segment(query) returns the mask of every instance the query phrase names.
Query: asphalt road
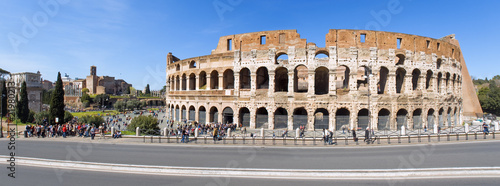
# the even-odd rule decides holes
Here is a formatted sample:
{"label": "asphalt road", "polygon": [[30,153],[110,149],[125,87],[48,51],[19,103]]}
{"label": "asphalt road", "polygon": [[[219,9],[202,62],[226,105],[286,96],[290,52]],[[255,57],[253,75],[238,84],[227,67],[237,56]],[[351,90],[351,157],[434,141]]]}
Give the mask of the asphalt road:
{"label": "asphalt road", "polygon": [[419,185],[462,186],[469,185],[473,186],[482,185],[497,185],[500,180],[500,178],[471,178],[463,179],[459,178],[453,179],[413,179],[391,180],[295,180],[271,179],[257,179],[213,177],[163,176],[149,175],[122,174],[103,172],[99,172],[72,170],[62,170],[46,168],[17,166],[16,178],[7,177],[7,173],[2,169],[0,172],[0,185],[4,186],[25,185],[50,186],[65,186],[69,185],[74,186],[102,185],[111,186],[135,186],[139,185],[158,186],[224,186],[228,185],[251,186],[257,185],[274,186],[301,185],[314,186],[337,185],[354,185],[358,186],[365,185],[384,186],[407,185]]}
{"label": "asphalt road", "polygon": [[[16,139],[16,156],[64,160],[127,164],[196,167],[218,167],[251,168],[298,169],[379,169],[457,167],[485,167],[500,166],[500,141],[495,141],[472,143],[426,145],[350,148],[310,148],[236,147],[190,146],[146,145],[112,144],[80,142],[61,142]],[[7,139],[0,139],[0,155],[8,155]]]}

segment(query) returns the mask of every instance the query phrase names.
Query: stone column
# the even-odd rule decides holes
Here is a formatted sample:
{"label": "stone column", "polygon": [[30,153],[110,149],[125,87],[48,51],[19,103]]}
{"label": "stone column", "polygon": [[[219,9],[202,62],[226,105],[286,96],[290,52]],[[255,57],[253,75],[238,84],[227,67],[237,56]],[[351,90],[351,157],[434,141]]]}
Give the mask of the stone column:
{"label": "stone column", "polygon": [[332,95],[336,95],[336,86],[335,75],[335,71],[333,70],[329,70],[329,94]]}
{"label": "stone column", "polygon": [[255,116],[256,118],[256,111],[254,109],[250,109],[249,107],[250,113],[250,127],[251,129],[255,129],[256,123]]}
{"label": "stone column", "polygon": [[336,131],[339,129],[336,129],[336,120],[334,112],[332,111],[333,112],[329,112],[329,121],[330,119],[329,124],[330,122],[329,126],[329,130],[332,131]]}
{"label": "stone column", "polygon": [[404,81],[402,89],[402,93],[403,93],[407,94],[412,92],[413,90],[413,84],[412,79],[413,75],[407,73],[407,75],[405,75]]}
{"label": "stone column", "polygon": [[200,109],[195,106],[195,121],[199,122],[199,110],[197,109]]}
{"label": "stone column", "polygon": [[219,78],[218,86],[219,84],[218,88],[219,90],[223,90],[224,89],[223,74],[219,74],[218,80]]}
{"label": "stone column", "polygon": [[288,115],[287,114],[288,120],[288,130],[291,131],[293,130],[293,110],[291,113],[288,109],[287,111]]}
{"label": "stone column", "polygon": [[307,114],[307,129],[310,130],[314,130],[314,111],[308,111]]}
{"label": "stone column", "polygon": [[256,72],[252,72],[254,73],[251,73],[251,82],[250,80],[251,88],[251,95],[253,98],[256,94],[256,90],[257,88],[256,84],[257,80],[256,82]]}
{"label": "stone column", "polygon": [[391,95],[396,94],[396,77],[395,72],[392,72],[390,70],[387,78],[386,86],[386,90],[384,91],[388,91],[388,94]]}
{"label": "stone column", "polygon": [[218,108],[218,117],[217,115],[218,119],[218,122],[224,124],[222,123],[223,121],[222,117],[223,119],[223,108],[219,110]]}
{"label": "stone column", "polygon": [[310,70],[309,68],[308,71],[308,81],[307,79],[308,85],[308,89],[307,93],[308,97],[315,95],[314,85],[315,81],[315,72]]}
{"label": "stone column", "polygon": [[274,70],[270,70],[268,74],[269,76],[269,81],[268,96],[270,97],[274,97],[275,87],[275,72]]}
{"label": "stone column", "polygon": [[186,77],[186,91],[190,90],[190,86],[189,88],[190,83],[190,79],[187,75]]}
{"label": "stone column", "polygon": [[196,76],[195,79],[195,90],[199,90],[199,76]]}
{"label": "stone column", "polygon": [[206,76],[206,89],[204,90],[210,90],[211,86],[211,75],[207,73]]}
{"label": "stone column", "polygon": [[289,70],[288,73],[288,96],[293,96],[294,92],[294,70]]}
{"label": "stone column", "polygon": [[270,130],[274,129],[274,111],[269,109],[268,112],[268,129]]}
{"label": "stone column", "polygon": [[236,73],[235,71],[234,76],[234,95],[239,96],[240,82],[239,77],[240,79],[239,73]]}

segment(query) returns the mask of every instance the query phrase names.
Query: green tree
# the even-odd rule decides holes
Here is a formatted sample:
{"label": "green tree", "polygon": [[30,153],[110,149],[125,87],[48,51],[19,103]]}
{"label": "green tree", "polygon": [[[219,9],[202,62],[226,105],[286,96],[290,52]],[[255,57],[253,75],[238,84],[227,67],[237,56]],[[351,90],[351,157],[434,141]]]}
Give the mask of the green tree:
{"label": "green tree", "polygon": [[145,95],[148,96],[150,95],[150,87],[148,83],[145,89]]}
{"label": "green tree", "polygon": [[51,124],[55,122],[55,118],[59,118],[59,123],[63,123],[62,122],[64,118],[64,106],[65,108],[64,101],[64,92],[60,72],[58,72],[57,80],[56,83],[54,91],[52,94],[51,103],[50,102],[49,122]]}
{"label": "green tree", "polygon": [[94,115],[86,115],[81,117],[77,120],[79,121],[77,122],[89,124],[93,124],[98,127],[99,126],[103,123],[104,123],[104,119],[100,116]]}
{"label": "green tree", "polygon": [[51,100],[51,96],[54,90],[55,89],[49,89],[51,90],[46,91],[48,90],[43,90],[42,93],[42,103],[45,104],[50,104]]}
{"label": "green tree", "polygon": [[146,130],[145,134],[155,134],[160,130],[158,126],[159,125],[158,121],[159,120],[151,115],[145,116],[141,115],[132,119],[131,123],[127,126],[127,130],[131,131],[135,131],[136,127],[138,127],[142,130]]}
{"label": "green tree", "polygon": [[126,103],[123,101],[117,101],[114,105],[115,110],[120,111],[118,112],[123,112],[126,108]]}
{"label": "green tree", "polygon": [[2,106],[0,107],[2,107],[1,112],[2,117],[7,115],[7,93],[6,82],[4,81],[2,81],[2,90],[1,95],[2,99],[1,97],[2,104],[1,102]]}
{"label": "green tree", "polygon": [[82,90],[82,94],[88,94],[89,90],[88,88],[83,88]]}
{"label": "green tree", "polygon": [[16,114],[22,123],[26,123],[28,121],[30,109],[29,111],[29,104],[27,92],[26,87],[26,82],[24,81],[21,86],[20,94],[20,98],[17,103],[16,108]]}
{"label": "green tree", "polygon": [[43,124],[43,122],[44,120],[49,118],[49,112],[47,111],[41,111],[43,112],[39,112],[34,115],[34,119],[36,124]]}
{"label": "green tree", "polygon": [[94,103],[95,102],[100,106],[107,106],[108,102],[110,98],[110,96],[106,94],[101,94],[97,95],[94,99]]}
{"label": "green tree", "polygon": [[64,118],[64,122],[66,123],[72,120],[74,116],[68,111],[65,111]]}
{"label": "green tree", "polygon": [[29,111],[28,122],[33,123],[35,122],[35,117],[34,117],[36,113],[33,111],[31,110]]}

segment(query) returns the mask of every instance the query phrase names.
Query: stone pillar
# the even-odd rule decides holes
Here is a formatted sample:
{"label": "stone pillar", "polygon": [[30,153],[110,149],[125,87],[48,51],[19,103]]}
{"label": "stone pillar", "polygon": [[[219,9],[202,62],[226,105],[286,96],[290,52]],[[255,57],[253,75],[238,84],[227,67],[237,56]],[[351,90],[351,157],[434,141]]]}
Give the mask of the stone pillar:
{"label": "stone pillar", "polygon": [[396,94],[396,77],[395,72],[393,72],[389,71],[389,73],[387,77],[386,88],[385,92],[386,91],[388,91],[389,96],[390,95],[392,95]]}
{"label": "stone pillar", "polygon": [[256,72],[252,72],[251,74],[251,78],[250,82],[251,90],[250,89],[251,93],[251,97],[254,97],[256,94],[256,88],[257,90],[256,81],[257,83],[256,78]]}
{"label": "stone pillar", "polygon": [[204,90],[210,90],[211,86],[211,74],[207,73],[206,76],[206,89]]}
{"label": "stone pillar", "polygon": [[308,116],[307,120],[308,124],[307,122],[307,129],[310,130],[314,130],[314,111],[308,111],[307,114],[307,118]]}
{"label": "stone pillar", "polygon": [[336,95],[336,87],[335,74],[335,70],[331,70],[333,69],[329,70],[329,94],[332,95]]}
{"label": "stone pillar", "polygon": [[250,113],[250,128],[253,129],[257,129],[255,128],[256,124],[256,117],[255,119],[256,115],[256,111],[254,109],[250,109],[249,107]]}
{"label": "stone pillar", "polygon": [[140,136],[140,128],[138,127],[136,127],[136,136]]}
{"label": "stone pillar", "polygon": [[270,70],[268,74],[269,76],[269,84],[268,93],[268,97],[274,97],[275,87],[275,72],[274,70]]}
{"label": "stone pillar", "polygon": [[239,77],[240,79],[239,72],[237,73],[238,72],[234,72],[234,92],[235,90],[234,94],[237,96],[239,96],[240,82]]}
{"label": "stone pillar", "polygon": [[402,90],[401,92],[407,94],[412,92],[413,90],[413,86],[412,79],[413,75],[411,74],[412,73],[408,74],[408,71],[407,74],[405,76],[403,85]]}
{"label": "stone pillar", "polygon": [[312,72],[309,68],[308,70],[308,81],[307,79],[308,85],[308,89],[307,93],[308,97],[315,95],[314,82],[315,84],[315,73],[313,68]]}
{"label": "stone pillar", "polygon": [[199,122],[199,107],[198,109],[195,105],[195,121]]}
{"label": "stone pillar", "polygon": [[231,128],[228,128],[227,131],[227,136],[230,137],[231,137]]}
{"label": "stone pillar", "polygon": [[263,139],[264,137],[264,128],[261,128],[260,130],[260,134]]}
{"label": "stone pillar", "polygon": [[464,125],[465,129],[465,133],[468,133],[469,131],[469,124],[467,123]]}
{"label": "stone pillar", "polygon": [[288,123],[288,127],[287,127],[289,131],[292,131],[293,129],[293,110],[291,113],[288,109],[287,111]]}
{"label": "stone pillar", "polygon": [[111,136],[113,136],[115,132],[115,128],[113,127],[111,127]]}
{"label": "stone pillar", "polygon": [[199,90],[199,76],[196,76],[195,79],[195,90]]}
{"label": "stone pillar", "polygon": [[219,74],[218,81],[219,81],[218,84],[219,85],[218,88],[219,90],[223,90],[224,88],[223,74]]}
{"label": "stone pillar", "polygon": [[219,110],[218,108],[218,117],[217,115],[218,119],[218,122],[222,124],[223,120],[222,122],[223,114],[223,112],[222,114],[223,110]]}
{"label": "stone pillar", "polygon": [[300,135],[300,129],[298,128],[294,131],[296,131],[296,137],[298,138]]}
{"label": "stone pillar", "polygon": [[270,130],[274,129],[274,124],[275,126],[274,119],[274,111],[272,110],[268,110],[268,129]]}
{"label": "stone pillar", "polygon": [[406,135],[406,129],[404,125],[402,126],[401,127],[401,134],[402,136]]}
{"label": "stone pillar", "polygon": [[190,83],[190,79],[188,75],[186,75],[186,91],[190,90],[190,86],[189,88]]}
{"label": "stone pillar", "polygon": [[288,70],[288,96],[293,96],[294,94],[294,70]]}

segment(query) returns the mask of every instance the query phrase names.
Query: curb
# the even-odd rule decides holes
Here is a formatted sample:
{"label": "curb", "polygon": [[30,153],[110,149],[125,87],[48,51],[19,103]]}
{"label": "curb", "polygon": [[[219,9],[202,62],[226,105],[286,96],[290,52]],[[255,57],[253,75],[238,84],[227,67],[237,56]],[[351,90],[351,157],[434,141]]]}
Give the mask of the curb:
{"label": "curb", "polygon": [[[464,167],[442,168],[425,168],[403,169],[335,169],[331,170],[325,169],[269,169],[247,168],[219,168],[160,166],[137,165],[117,164],[86,162],[58,160],[23,157],[15,157],[18,164],[24,166],[46,167],[54,169],[60,169],[79,170],[103,172],[110,172],[134,174],[150,174],[159,175],[182,176],[213,177],[233,177],[256,178],[287,179],[330,179],[334,180],[351,179],[406,179],[429,178],[439,178],[490,177],[500,177],[500,167]],[[6,164],[10,156],[0,156],[0,163]],[[233,166],[237,167],[237,163]]]}

